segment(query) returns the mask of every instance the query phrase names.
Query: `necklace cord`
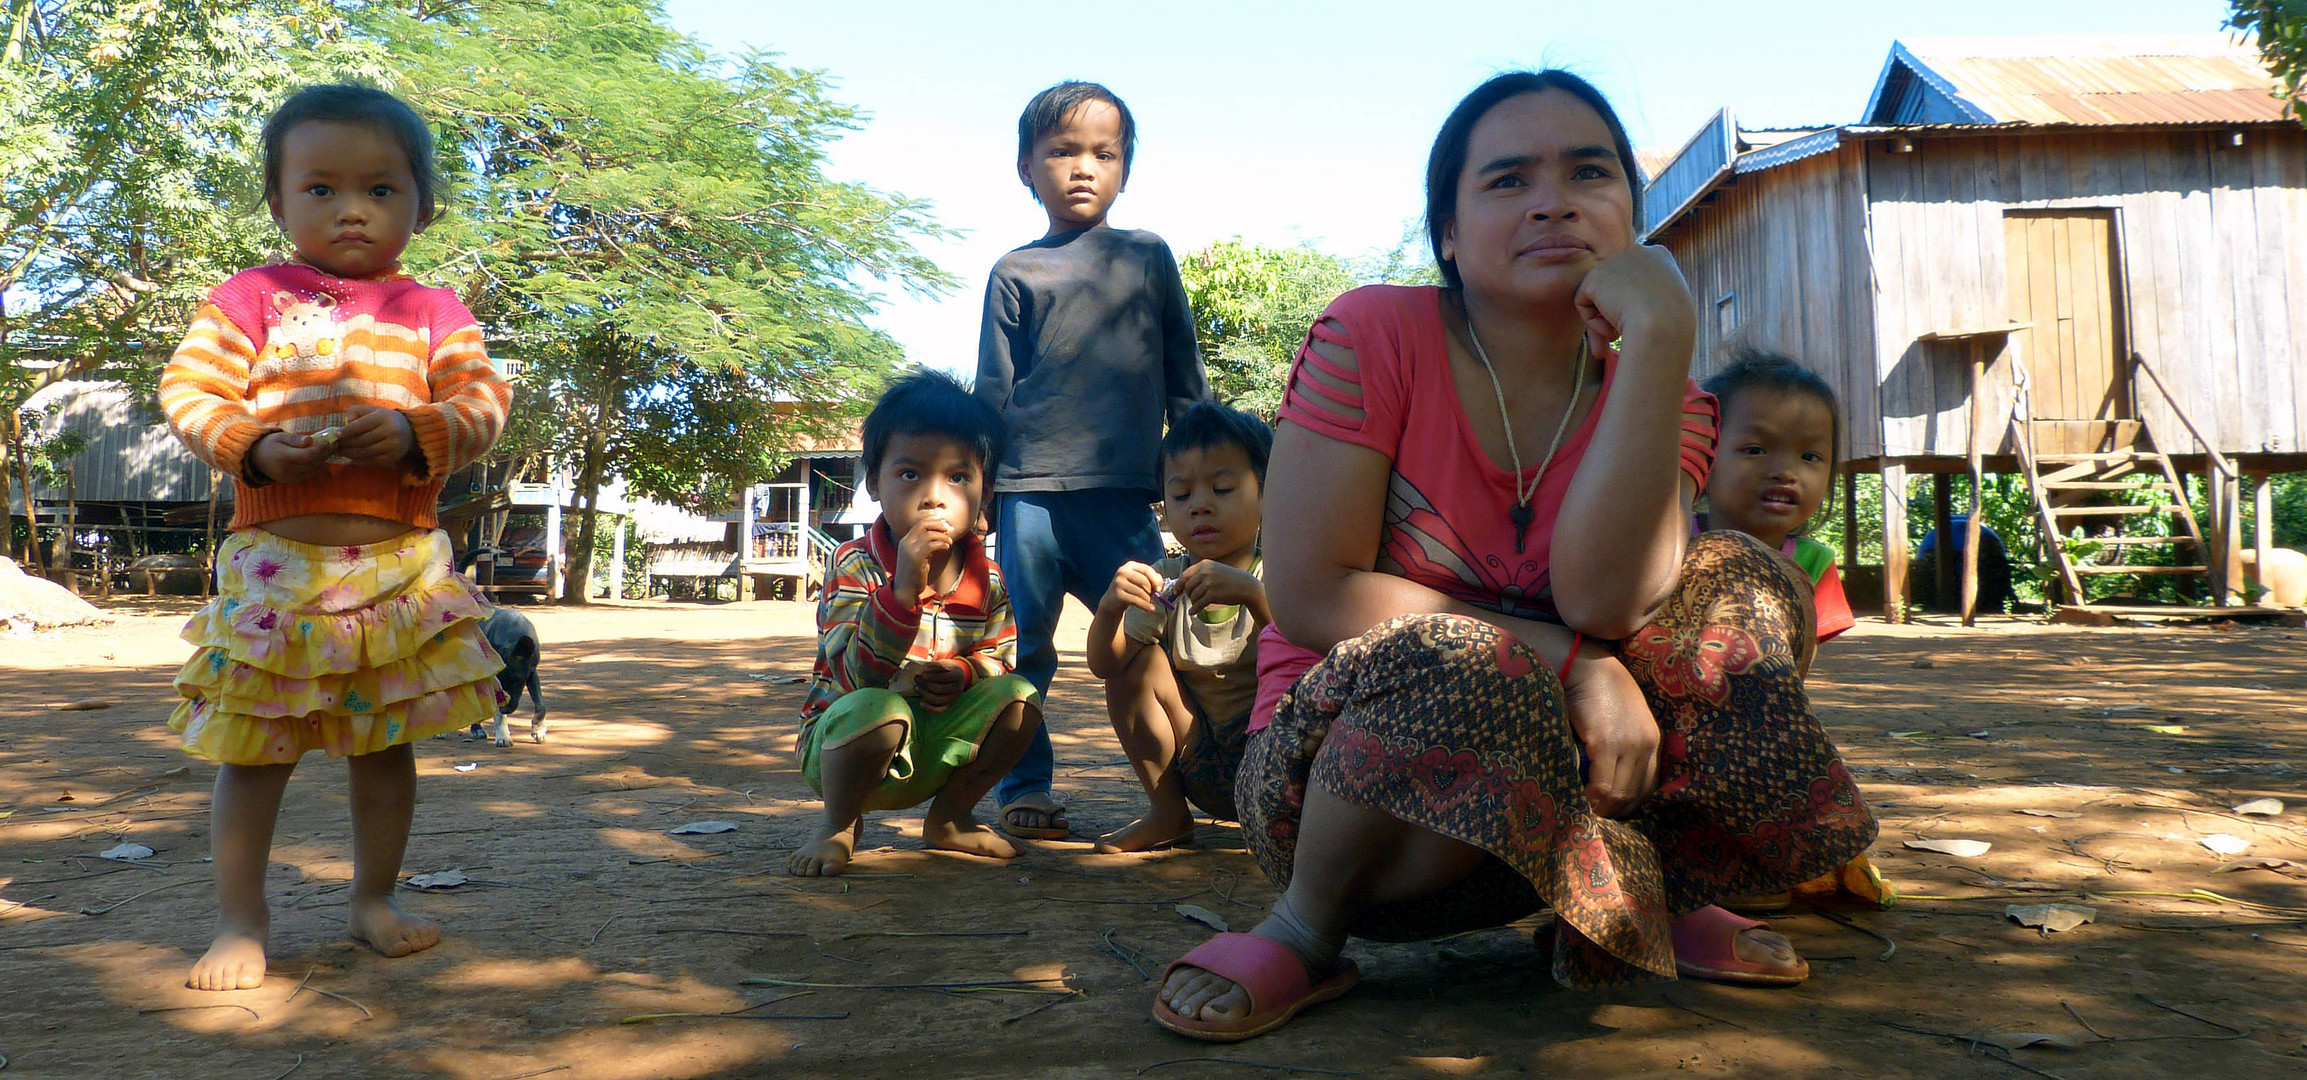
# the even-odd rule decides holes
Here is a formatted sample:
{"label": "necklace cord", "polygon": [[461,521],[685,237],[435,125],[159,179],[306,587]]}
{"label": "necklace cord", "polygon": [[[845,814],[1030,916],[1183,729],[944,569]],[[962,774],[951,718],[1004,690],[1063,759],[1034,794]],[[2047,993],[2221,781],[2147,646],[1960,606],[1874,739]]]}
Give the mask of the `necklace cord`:
{"label": "necklace cord", "polygon": [[1558,450],[1582,392],[1588,354],[1586,339],[1581,337],[1570,395],[1544,458],[1525,489],[1522,474],[1523,468],[1500,380],[1469,315],[1464,316],[1468,338],[1493,387],[1510,458],[1514,468],[1517,509],[1528,506]]}

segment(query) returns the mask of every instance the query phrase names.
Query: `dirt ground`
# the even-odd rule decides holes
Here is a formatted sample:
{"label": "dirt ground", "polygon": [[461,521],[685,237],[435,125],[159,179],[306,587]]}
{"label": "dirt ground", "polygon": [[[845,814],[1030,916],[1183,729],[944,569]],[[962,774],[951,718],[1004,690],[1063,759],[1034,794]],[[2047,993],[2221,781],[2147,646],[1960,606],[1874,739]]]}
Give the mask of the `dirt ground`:
{"label": "dirt ground", "polygon": [[[206,809],[214,768],[181,755],[163,726],[188,600],[114,603],[115,624],[0,642],[0,1068],[13,1077],[441,1077],[458,1078],[1321,1076],[1579,1075],[1586,1076],[2126,1077],[2307,1075],[2307,867],[2240,868],[2264,859],[2307,859],[2307,631],[2271,627],[2071,628],[2007,621],[1980,630],[1867,623],[1822,651],[1814,700],[1884,822],[1877,863],[1908,896],[1890,912],[1801,912],[1776,920],[1813,962],[1810,982],[1781,992],[1674,982],[1593,994],[1554,989],[1523,925],[1422,945],[1350,947],[1367,974],[1360,989],[1265,1039],[1221,1048],[1170,1037],[1147,1019],[1151,974],[1209,933],[1174,910],[1185,901],[1247,928],[1274,898],[1230,827],[1204,827],[1200,851],[1093,856],[1085,839],[1043,844],[1006,866],[919,850],[917,813],[874,815],[853,877],[799,882],[782,876],[783,856],[815,811],[789,751],[812,649],[810,608],[779,602],[529,610],[544,636],[552,741],[502,749],[458,737],[418,745],[421,797],[407,871],[463,870],[467,885],[403,897],[449,927],[441,947],[388,961],[342,939],[348,834],[344,765],[313,757],[290,786],[268,885],[275,911],[272,977],[259,990],[203,995],[181,985],[210,928]],[[1050,712],[1076,831],[1092,836],[1128,821],[1140,803],[1080,660],[1077,610]],[[2093,905],[2097,921],[2050,936],[2005,918],[2006,904],[2052,901]],[[2080,1048],[1988,1049],[1960,1038],[2022,1031],[2074,1037]],[[1978,838],[1994,847],[1968,860],[1904,847],[1914,839]],[[125,839],[158,852],[133,866],[93,857]],[[2229,807],[2266,796],[2289,804],[2278,817],[2236,816]],[[669,835],[696,820],[735,823],[719,835]],[[2217,833],[2249,844],[2223,857],[2198,841]],[[858,988],[1007,980],[998,988]],[[775,1000],[744,1017],[631,1017],[728,1012]]]}

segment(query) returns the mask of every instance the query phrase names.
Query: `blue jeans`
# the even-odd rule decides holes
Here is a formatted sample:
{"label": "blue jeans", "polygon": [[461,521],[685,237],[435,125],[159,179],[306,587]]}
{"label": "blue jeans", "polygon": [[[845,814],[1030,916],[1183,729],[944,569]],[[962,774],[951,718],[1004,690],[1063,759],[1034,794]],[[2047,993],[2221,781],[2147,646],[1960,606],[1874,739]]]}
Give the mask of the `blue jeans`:
{"label": "blue jeans", "polygon": [[[1017,673],[1045,695],[1059,663],[1054,634],[1068,593],[1094,611],[1120,565],[1132,561],[1152,563],[1162,555],[1159,530],[1147,491],[1103,488],[1060,492],[1024,492],[998,496],[997,539],[998,566],[1007,589],[1017,627]],[[1045,724],[1037,729],[1024,757],[995,788],[996,805],[1006,805],[1026,793],[1051,789],[1055,754]]]}

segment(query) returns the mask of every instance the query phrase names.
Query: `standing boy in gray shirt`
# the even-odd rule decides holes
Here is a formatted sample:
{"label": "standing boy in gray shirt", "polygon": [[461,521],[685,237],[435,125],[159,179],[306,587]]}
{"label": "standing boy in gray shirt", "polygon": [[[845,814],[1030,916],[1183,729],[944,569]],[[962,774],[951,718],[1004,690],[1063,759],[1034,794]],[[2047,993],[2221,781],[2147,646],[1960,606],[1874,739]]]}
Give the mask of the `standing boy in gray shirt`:
{"label": "standing boy in gray shirt", "polygon": [[[1134,122],[1123,101],[1099,84],[1069,81],[1036,94],[1019,119],[1018,174],[1048,216],[1048,234],[1003,256],[988,280],[975,393],[1000,411],[1011,435],[998,475],[997,562],[1010,593],[1018,633],[1017,672],[1045,694],[1057,666],[1054,633],[1067,593],[1093,609],[1123,562],[1154,562],[1162,553],[1153,509],[1163,423],[1209,395],[1190,311],[1174,257],[1165,242],[1151,232],[1111,229],[1105,218],[1126,183],[1135,144]],[[1050,839],[1067,835],[1064,808],[1050,792],[1055,756],[1045,731],[995,790],[1004,829],[1020,837]]]}

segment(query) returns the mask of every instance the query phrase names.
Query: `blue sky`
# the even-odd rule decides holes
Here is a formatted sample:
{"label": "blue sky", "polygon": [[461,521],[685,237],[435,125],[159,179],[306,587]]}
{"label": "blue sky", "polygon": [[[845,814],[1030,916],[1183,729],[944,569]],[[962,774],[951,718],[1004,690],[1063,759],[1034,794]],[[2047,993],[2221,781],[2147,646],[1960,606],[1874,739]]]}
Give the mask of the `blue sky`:
{"label": "blue sky", "polygon": [[963,284],[944,296],[919,297],[892,286],[876,323],[904,344],[911,360],[973,374],[982,284],[994,259],[1045,231],[1046,221],[1014,176],[1015,120],[1025,101],[1038,89],[1070,77],[1103,81],[1131,105],[1141,136],[1136,165],[1111,222],[1159,232],[1180,254],[1235,235],[1266,244],[1309,243],[1338,255],[1361,256],[1394,246],[1419,213],[1422,163],[1439,122],[1462,93],[1493,73],[1525,66],[1571,66],[1612,96],[1637,146],[1677,148],[1717,109],[1729,105],[1745,127],[1854,122],[1896,38],[2030,34],[2219,32],[2226,0],[1950,0],[1919,6],[1840,3],[1532,3],[1336,0],[1318,3],[1202,2],[1054,5],[985,0],[843,2],[770,0],[667,0],[672,25],[721,53],[761,47],[833,77],[836,99],[865,109],[868,122],[831,150],[832,175],[933,202],[938,220],[964,234],[923,248]]}

